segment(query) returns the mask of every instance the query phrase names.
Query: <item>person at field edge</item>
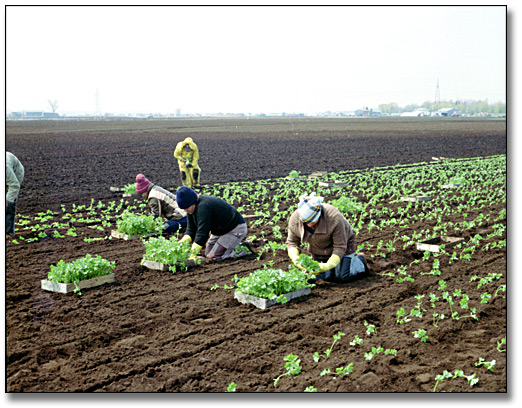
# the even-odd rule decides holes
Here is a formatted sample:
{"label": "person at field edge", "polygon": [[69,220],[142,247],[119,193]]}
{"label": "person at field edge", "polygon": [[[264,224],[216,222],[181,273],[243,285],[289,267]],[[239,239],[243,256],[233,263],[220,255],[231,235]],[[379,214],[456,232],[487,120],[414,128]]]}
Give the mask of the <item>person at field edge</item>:
{"label": "person at field edge", "polygon": [[182,184],[191,188],[200,186],[200,180],[201,170],[198,165],[199,155],[199,151],[197,146],[189,136],[186,139],[178,143],[174,152],[174,156],[178,161],[179,168],[181,175]]}
{"label": "person at field edge", "polygon": [[243,257],[251,253],[249,242],[242,242],[247,234],[247,225],[243,217],[236,209],[221,198],[197,194],[194,190],[186,186],[182,186],[176,192],[176,198],[178,207],[186,211],[188,220],[185,234],[180,241],[191,243],[192,254],[191,259],[195,259],[205,244],[205,257],[209,259],[220,260]]}
{"label": "person at field edge", "polygon": [[316,281],[345,282],[352,280],[355,276],[369,271],[364,254],[354,255],[357,247],[355,233],[346,219],[338,209],[332,205],[323,203],[323,198],[313,194],[301,196],[298,206],[289,219],[288,234],[286,243],[288,255],[297,268],[304,270],[297,262],[299,255],[299,246],[303,243],[307,243],[307,249],[313,259],[320,263],[321,271],[313,273]]}
{"label": "person at field edge", "polygon": [[144,175],[140,173],[136,177],[136,192],[146,199],[154,218],[162,217],[167,218],[163,225],[162,232],[164,234],[173,234],[177,232],[181,232],[187,225],[187,214],[177,206],[176,197],[170,192],[161,187],[150,182]]}
{"label": "person at field edge", "polygon": [[15,155],[6,151],[6,235],[15,236],[15,228],[16,206],[18,199],[19,193],[24,177],[25,172],[24,167]]}

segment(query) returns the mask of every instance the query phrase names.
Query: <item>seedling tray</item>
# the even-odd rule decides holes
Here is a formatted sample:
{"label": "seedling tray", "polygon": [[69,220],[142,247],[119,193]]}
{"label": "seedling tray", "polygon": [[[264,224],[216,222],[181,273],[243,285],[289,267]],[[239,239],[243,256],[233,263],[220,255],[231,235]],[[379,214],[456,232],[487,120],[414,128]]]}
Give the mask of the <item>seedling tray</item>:
{"label": "seedling tray", "polygon": [[306,176],[302,176],[294,177],[287,176],[286,179],[289,180],[303,180],[308,178]]}
{"label": "seedling tray", "polygon": [[458,183],[454,183],[452,184],[448,184],[442,185],[442,188],[453,188],[461,186],[465,185],[464,184]]}
{"label": "seedling tray", "polygon": [[117,187],[110,187],[110,191],[115,192],[123,192],[124,190],[123,188]]}
{"label": "seedling tray", "polygon": [[[239,292],[235,292],[234,297],[236,299],[241,303],[246,304],[252,304],[260,309],[265,309],[274,305],[278,303],[276,299],[270,299],[262,298],[251,295],[246,294]],[[298,297],[309,295],[311,292],[310,288],[302,288],[302,289],[284,294],[288,301]]]}
{"label": "seedling tray", "polygon": [[415,196],[411,197],[401,197],[401,201],[407,201],[416,202],[423,201],[427,201],[431,200],[431,197],[429,196]]}
{"label": "seedling tray", "polygon": [[259,218],[263,217],[263,215],[257,215],[251,214],[253,215],[242,215],[245,220],[245,221],[258,219]]}
{"label": "seedling tray", "polygon": [[416,243],[417,250],[421,251],[440,252],[441,250],[441,246],[448,248],[455,246],[464,240],[463,238],[444,236],[437,237]]}
{"label": "seedling tray", "polygon": [[445,160],[447,158],[445,157],[432,157],[432,160],[435,161]]}
{"label": "seedling tray", "polygon": [[[171,265],[153,261],[147,260],[142,260],[142,264],[149,269],[163,271],[169,271],[169,268]],[[187,267],[194,267],[194,266],[203,264],[208,260],[204,257],[198,257],[194,260],[189,259],[185,261],[184,262]]]}
{"label": "seedling tray", "polygon": [[126,240],[135,240],[140,239],[143,237],[145,238],[153,236],[159,235],[159,232],[155,232],[141,235],[137,234],[130,235],[122,233],[116,230],[112,230],[111,233],[111,237]]}
{"label": "seedling tray", "polygon": [[307,177],[313,179],[318,178],[327,174],[327,172],[325,171],[317,171],[312,173]]}
{"label": "seedling tray", "polygon": [[337,182],[319,182],[319,186],[328,187],[344,187],[348,184],[347,183],[341,182],[335,181]]}
{"label": "seedling tray", "polygon": [[[41,289],[49,291],[63,293],[68,293],[72,292],[76,289],[76,285],[73,283],[59,283],[47,280],[41,280]],[[92,288],[98,286],[115,281],[115,277],[114,273],[111,274],[95,278],[79,281],[77,285],[80,289]]]}

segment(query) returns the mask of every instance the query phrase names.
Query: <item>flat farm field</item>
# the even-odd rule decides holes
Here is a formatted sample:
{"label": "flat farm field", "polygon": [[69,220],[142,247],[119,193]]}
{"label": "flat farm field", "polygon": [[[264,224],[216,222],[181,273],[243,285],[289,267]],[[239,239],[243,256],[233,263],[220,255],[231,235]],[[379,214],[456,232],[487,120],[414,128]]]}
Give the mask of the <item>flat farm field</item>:
{"label": "flat farm field", "polygon": [[[183,119],[170,120],[58,121],[6,122],[6,148],[23,162],[26,172],[18,203],[17,237],[5,239],[6,392],[225,392],[233,382],[237,392],[489,392],[507,392],[506,153],[506,121],[457,118],[355,118],[323,119],[319,118]],[[109,189],[133,183],[137,173],[143,173],[153,182],[174,192],[181,182],[173,152],[177,142],[191,136],[200,148],[201,194],[220,196],[244,213],[259,216],[248,221],[248,236],[254,239],[255,253],[243,259],[206,264],[175,273],[150,270],[141,264],[145,246],[141,241],[110,238],[121,212],[149,213],[142,200]],[[312,288],[311,294],[263,310],[234,300],[234,281],[266,266],[286,270],[290,267],[285,247],[288,219],[301,194],[314,192],[339,208],[357,231],[358,250],[366,254],[372,272],[346,284],[322,283]],[[114,282],[72,293],[63,294],[41,290],[41,282],[61,259],[69,263],[90,253],[116,262]],[[461,240],[432,253],[416,244],[439,236]],[[286,178],[293,169],[305,177],[291,180]],[[430,197],[424,201],[404,200],[413,197]],[[317,178],[307,177],[314,172],[324,172]]]}

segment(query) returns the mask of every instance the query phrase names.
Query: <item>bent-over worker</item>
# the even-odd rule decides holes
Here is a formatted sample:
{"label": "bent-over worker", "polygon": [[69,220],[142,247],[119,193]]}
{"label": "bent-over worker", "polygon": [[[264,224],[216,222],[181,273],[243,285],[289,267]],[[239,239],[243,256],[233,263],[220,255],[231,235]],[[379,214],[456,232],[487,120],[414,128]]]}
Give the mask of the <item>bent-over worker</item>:
{"label": "bent-over worker", "polygon": [[178,161],[179,169],[181,174],[182,184],[191,188],[199,186],[200,182],[201,169],[198,165],[199,155],[199,151],[197,146],[189,136],[186,139],[178,143],[174,152],[174,156]]}
{"label": "bent-over worker", "polygon": [[[232,206],[221,198],[197,194],[194,190],[186,186],[182,186],[177,190],[176,195],[178,207],[186,211],[188,220],[185,234],[180,241],[192,243],[192,252],[191,259],[195,258],[206,244],[205,257],[209,259],[220,260],[243,257],[250,254],[249,243],[241,243],[247,234],[247,225],[241,214]],[[237,248],[244,244],[248,249]]]}
{"label": "bent-over worker", "polygon": [[313,273],[316,280],[322,280],[334,282],[346,282],[361,273],[368,272],[368,268],[364,254],[355,255],[357,245],[354,231],[347,220],[337,208],[329,204],[323,204],[323,198],[313,194],[301,196],[298,207],[290,217],[288,229],[288,236],[286,241],[288,254],[293,263],[300,269],[305,269],[300,265],[296,263],[299,256],[299,246],[303,243],[307,243],[307,249],[313,259],[320,262],[321,271]]}
{"label": "bent-over worker", "polygon": [[176,198],[174,194],[161,187],[150,182],[144,175],[140,173],[136,177],[136,192],[146,199],[150,208],[154,218],[162,217],[167,218],[163,225],[162,234],[173,234],[187,227],[187,214],[177,206]]}
{"label": "bent-over worker", "polygon": [[13,236],[15,236],[15,226],[16,206],[18,199],[20,188],[23,181],[25,172],[24,167],[15,155],[6,151],[6,234]]}

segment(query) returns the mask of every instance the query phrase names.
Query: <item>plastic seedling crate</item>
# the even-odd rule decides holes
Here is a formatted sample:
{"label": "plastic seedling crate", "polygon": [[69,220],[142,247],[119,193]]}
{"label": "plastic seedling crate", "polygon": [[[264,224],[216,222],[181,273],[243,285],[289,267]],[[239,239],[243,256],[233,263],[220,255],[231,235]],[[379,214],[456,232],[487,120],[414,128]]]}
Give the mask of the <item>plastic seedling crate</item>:
{"label": "plastic seedling crate", "polygon": [[458,183],[454,183],[452,184],[448,184],[442,185],[442,188],[455,188],[461,186],[465,185],[464,184]]}
{"label": "plastic seedling crate", "polygon": [[313,179],[318,178],[327,174],[327,172],[325,171],[317,171],[312,173],[307,177]]}
{"label": "plastic seedling crate", "polygon": [[263,215],[257,215],[251,214],[253,215],[242,215],[245,220],[245,221],[258,219],[259,218],[263,217]]}
{"label": "plastic seedling crate", "polygon": [[411,197],[401,197],[401,201],[407,201],[416,202],[427,201],[431,200],[431,197],[429,196],[413,196]]}
{"label": "plastic seedling crate", "polygon": [[[49,291],[63,293],[68,293],[72,292],[76,289],[76,285],[73,283],[59,283],[47,280],[41,280],[41,289]],[[113,272],[112,274],[85,280],[78,282],[77,286],[81,289],[91,288],[115,281],[115,276]]]}
{"label": "plastic seedling crate", "polygon": [[[153,261],[147,260],[142,260],[142,264],[149,269],[163,271],[169,271],[169,268],[171,265]],[[184,260],[185,265],[190,268],[190,267],[194,267],[194,266],[203,264],[208,260],[204,257],[198,257],[194,260],[189,259],[185,261]]]}
{"label": "plastic seedling crate", "polygon": [[344,187],[348,184],[344,182],[334,181],[336,182],[319,182],[319,186],[328,187]]}
{"label": "plastic seedling crate", "polygon": [[110,187],[110,191],[115,192],[123,192],[124,190],[123,188],[117,187]]}
{"label": "plastic seedling crate", "polygon": [[111,237],[126,240],[135,240],[148,237],[155,236],[160,234],[160,232],[155,232],[141,235],[137,234],[130,235],[122,233],[116,230],[112,230],[111,233]]}
{"label": "plastic seedling crate", "polygon": [[445,160],[447,158],[445,157],[432,157],[432,160],[435,161]]}
{"label": "plastic seedling crate", "polygon": [[[237,299],[240,303],[247,304],[252,304],[256,307],[260,309],[265,309],[274,305],[278,303],[276,299],[270,299],[262,298],[236,291],[233,298]],[[288,301],[303,296],[309,295],[311,292],[310,288],[302,288],[302,289],[284,294]]]}
{"label": "plastic seedling crate", "polygon": [[441,236],[418,242],[416,246],[417,250],[421,251],[440,252],[441,250],[441,246],[448,248],[455,246],[464,240],[463,238],[444,236]]}
{"label": "plastic seedling crate", "polygon": [[304,180],[308,178],[305,176],[303,176],[293,177],[288,176],[284,178],[287,180]]}

